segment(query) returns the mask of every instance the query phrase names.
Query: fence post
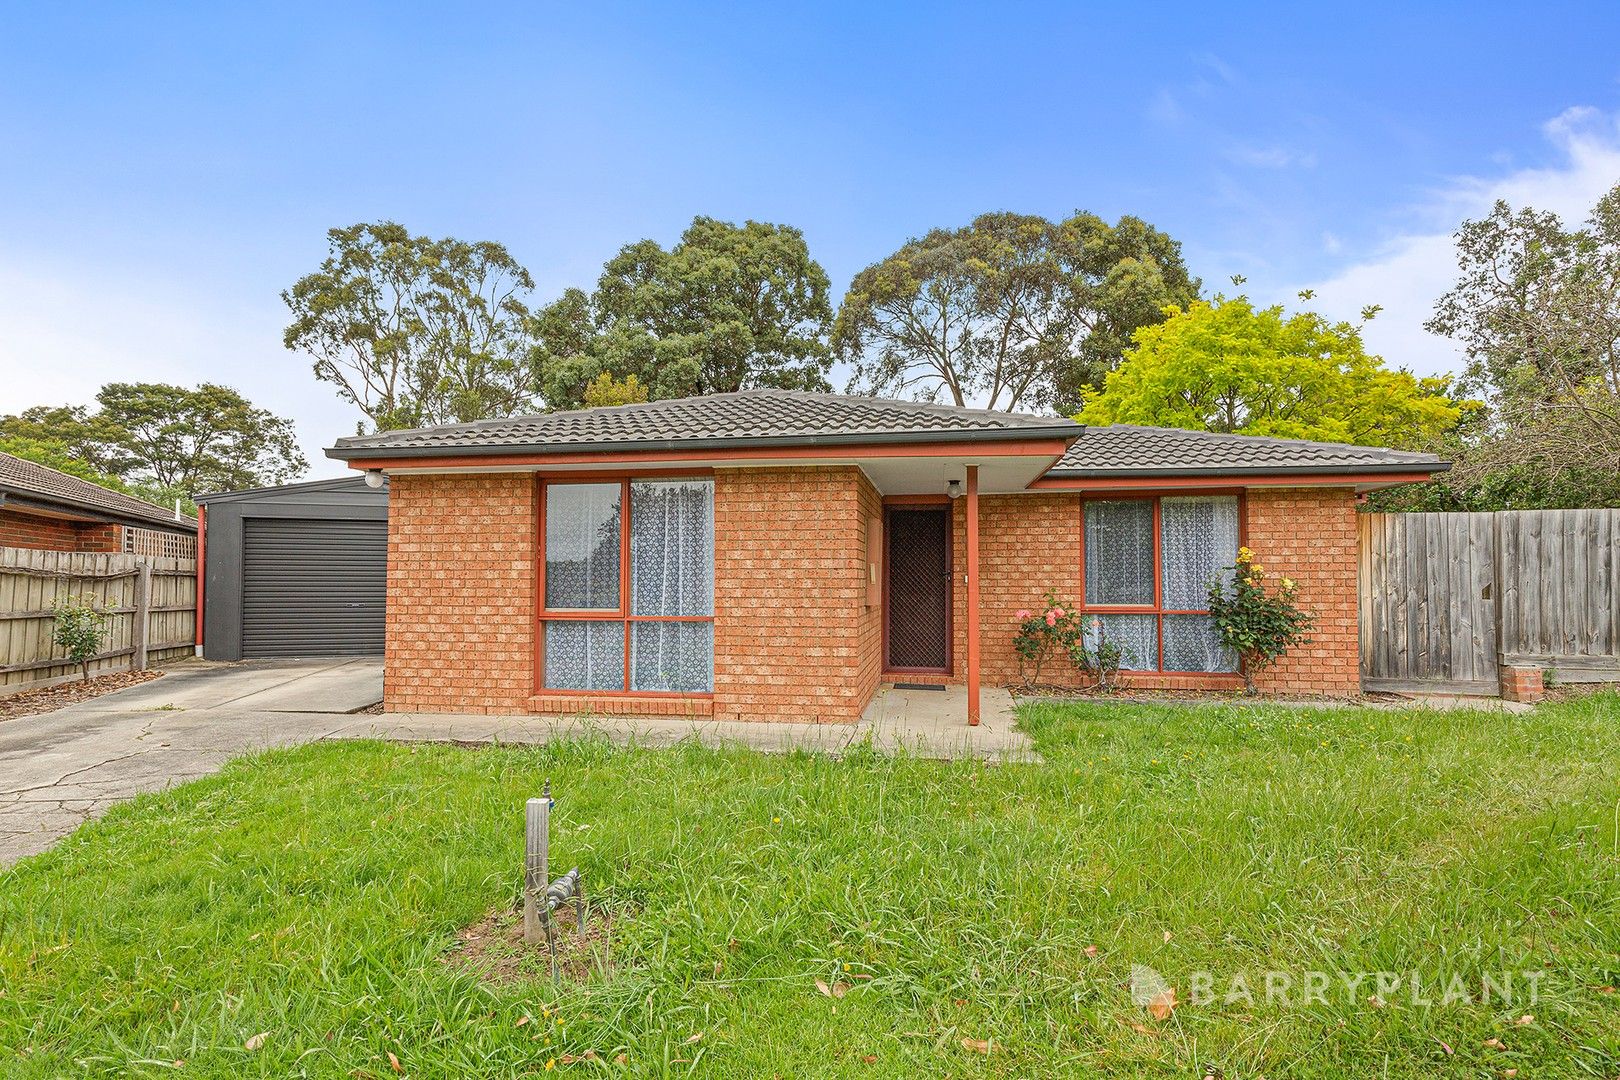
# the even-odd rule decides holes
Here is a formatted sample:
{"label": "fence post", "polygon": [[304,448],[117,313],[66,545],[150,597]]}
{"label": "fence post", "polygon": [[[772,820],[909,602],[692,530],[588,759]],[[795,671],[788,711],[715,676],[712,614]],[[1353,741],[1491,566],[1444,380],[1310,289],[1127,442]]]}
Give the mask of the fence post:
{"label": "fence post", "polygon": [[135,599],[132,632],[133,658],[132,665],[134,670],[145,670],[148,666],[149,631],[152,585],[152,563],[143,560],[137,564],[137,575],[135,581]]}

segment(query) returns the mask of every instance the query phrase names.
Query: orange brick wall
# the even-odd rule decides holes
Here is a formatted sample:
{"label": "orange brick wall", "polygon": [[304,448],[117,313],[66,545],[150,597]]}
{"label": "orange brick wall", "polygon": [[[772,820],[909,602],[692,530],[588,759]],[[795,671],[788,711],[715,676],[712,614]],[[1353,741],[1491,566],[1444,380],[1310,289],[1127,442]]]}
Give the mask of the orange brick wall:
{"label": "orange brick wall", "polygon": [[[492,712],[595,712],[846,723],[857,720],[881,680],[881,609],[866,606],[866,521],[881,514],[881,498],[858,467],[719,469],[715,475],[715,686],[712,698],[624,698],[534,693],[535,485],[530,475],[395,477],[390,494],[388,642],[384,697],[389,710]],[[1251,491],[1247,501],[1246,540],[1266,569],[1295,578],[1304,604],[1318,619],[1312,641],[1262,676],[1261,689],[1277,693],[1351,695],[1359,691],[1356,612],[1356,539],[1353,495],[1328,488]],[[1037,608],[1048,585],[1077,600],[1080,588],[1080,497],[1075,493],[1044,493],[981,498],[981,606],[983,673],[986,684],[1008,684],[1020,678],[1011,643],[1016,611]],[[955,634],[951,681],[959,681],[965,661],[965,505],[953,504]],[[1232,676],[1133,676],[1130,681],[1147,685],[1230,686]],[[1073,682],[1073,668],[1061,663],[1042,679]]]}
{"label": "orange brick wall", "polygon": [[716,719],[854,722],[877,688],[878,609],[866,607],[865,518],[881,504],[864,475],[855,467],[808,467],[802,468],[717,470],[715,480],[715,685],[712,714]]}
{"label": "orange brick wall", "polygon": [[[1269,693],[1350,696],[1360,692],[1357,638],[1357,541],[1353,493],[1338,489],[1251,489],[1246,500],[1245,540],[1268,573],[1288,576],[1298,583],[1302,605],[1318,619],[1311,643],[1286,656],[1260,678],[1259,688]],[[983,677],[986,683],[1005,684],[1019,681],[1018,660],[1011,643],[1018,609],[1037,610],[1049,585],[1070,600],[1080,600],[1080,495],[1074,494],[988,496],[981,499],[981,621]],[[1128,673],[1123,680],[1134,685],[1179,688],[1230,687],[1234,676]],[[1071,665],[1060,663],[1042,672],[1042,682],[1073,684],[1078,677]],[[963,657],[963,589],[957,588],[957,657]],[[958,583],[966,567],[958,556]],[[959,505],[956,515],[959,525],[965,519]]]}
{"label": "orange brick wall", "polygon": [[536,546],[535,480],[530,474],[505,473],[457,476],[394,476],[390,482],[387,619],[384,690],[385,707],[392,711],[520,713],[529,711],[533,685],[535,637],[534,602]]}
{"label": "orange brick wall", "polygon": [[122,531],[120,526],[113,524],[76,522],[64,519],[28,514],[9,509],[0,509],[0,546],[72,552],[117,552],[122,550]]}
{"label": "orange brick wall", "polygon": [[1347,489],[1318,488],[1310,489],[1258,489],[1248,492],[1246,544],[1256,553],[1256,559],[1273,581],[1285,575],[1297,582],[1301,606],[1316,618],[1310,643],[1290,652],[1258,679],[1259,690],[1270,693],[1348,696],[1360,693],[1358,638],[1358,541],[1354,495]]}

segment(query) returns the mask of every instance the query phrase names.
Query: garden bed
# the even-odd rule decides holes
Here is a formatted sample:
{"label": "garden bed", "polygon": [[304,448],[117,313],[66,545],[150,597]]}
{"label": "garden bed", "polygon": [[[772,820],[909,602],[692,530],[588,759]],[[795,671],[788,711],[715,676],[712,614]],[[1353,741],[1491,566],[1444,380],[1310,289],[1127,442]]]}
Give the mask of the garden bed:
{"label": "garden bed", "polygon": [[156,670],[118,672],[95,677],[87,681],[77,680],[39,689],[24,691],[0,698],[0,721],[49,712],[67,705],[93,698],[161,677],[164,672]]}

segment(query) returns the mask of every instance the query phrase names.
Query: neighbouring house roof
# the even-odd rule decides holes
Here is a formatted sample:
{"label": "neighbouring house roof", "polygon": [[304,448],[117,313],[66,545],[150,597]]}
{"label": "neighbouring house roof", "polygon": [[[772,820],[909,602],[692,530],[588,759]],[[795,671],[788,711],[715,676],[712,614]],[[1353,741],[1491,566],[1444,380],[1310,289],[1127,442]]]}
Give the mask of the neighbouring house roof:
{"label": "neighbouring house roof", "polygon": [[894,400],[772,389],[757,389],[731,393],[518,417],[338,439],[327,455],[350,461],[421,456],[510,454],[516,452],[623,451],[836,445],[1077,437],[1084,429],[1070,420]]}
{"label": "neighbouring house roof", "polygon": [[1125,425],[1090,426],[1046,475],[1053,477],[1105,477],[1230,475],[1261,472],[1269,475],[1402,472],[1436,472],[1448,469],[1451,464],[1434,455],[1344,444]]}
{"label": "neighbouring house roof", "polygon": [[195,520],[189,517],[176,518],[173,511],[7,453],[0,453],[0,505],[25,513],[42,511],[194,534],[197,528]]}

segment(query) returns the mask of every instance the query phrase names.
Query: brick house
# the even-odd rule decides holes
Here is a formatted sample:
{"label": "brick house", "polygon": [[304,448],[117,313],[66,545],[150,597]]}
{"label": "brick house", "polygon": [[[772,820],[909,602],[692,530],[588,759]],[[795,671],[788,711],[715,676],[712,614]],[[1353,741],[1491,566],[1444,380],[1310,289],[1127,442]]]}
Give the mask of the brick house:
{"label": "brick house", "polygon": [[1269,570],[1293,577],[1318,623],[1311,642],[1265,673],[1264,689],[1330,696],[1358,692],[1355,499],[1367,490],[1424,479],[1447,466],[1436,457],[1363,447],[1123,426],[1086,428],[1069,421],[916,403],[769,389],[340,439],[328,455],[390,478],[385,707],[392,711],[691,715],[740,720],[855,721],[885,681],[962,683],[975,718],[981,683],[1008,684],[1020,676],[1012,642],[1016,611],[1037,606],[1049,586],[1097,615],[1129,652],[1130,682],[1159,687],[1238,687],[1242,680],[1205,612],[1207,583],[1246,543]]}
{"label": "brick house", "polygon": [[0,453],[0,546],[74,552],[106,552],[190,558],[196,554],[197,521],[173,511],[10,454]]}

